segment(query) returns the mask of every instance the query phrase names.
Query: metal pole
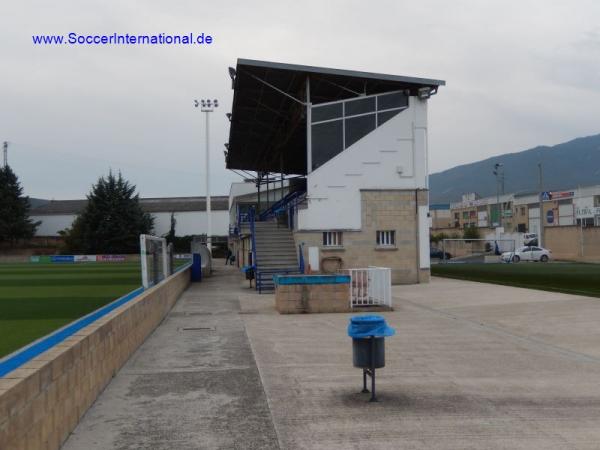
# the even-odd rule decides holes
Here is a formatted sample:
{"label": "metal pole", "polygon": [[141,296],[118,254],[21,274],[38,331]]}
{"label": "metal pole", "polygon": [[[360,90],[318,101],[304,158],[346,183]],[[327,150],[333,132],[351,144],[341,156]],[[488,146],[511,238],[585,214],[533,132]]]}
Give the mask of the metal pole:
{"label": "metal pole", "polygon": [[370,402],[377,402],[376,394],[375,389],[376,389],[375,370],[375,355],[376,341],[374,336],[371,336],[371,391],[371,395]]}
{"label": "metal pole", "polygon": [[543,172],[542,163],[540,162],[538,163],[539,175],[539,192],[540,190],[539,197],[539,227],[538,244],[541,248],[544,244],[544,239],[543,206],[543,197],[542,199],[543,191]]}
{"label": "metal pole", "polygon": [[583,225],[583,216],[580,220],[580,244],[581,256],[583,259],[584,255],[584,244]]}
{"label": "metal pole", "polygon": [[267,172],[266,179],[266,209],[268,210],[270,205],[269,200],[269,172]]}
{"label": "metal pole", "polygon": [[311,108],[312,108],[310,96],[310,78],[311,77],[307,76],[306,83],[306,107],[307,115],[306,113],[307,127],[307,144],[306,148],[307,154],[306,156],[307,164],[306,172],[307,174],[312,172],[312,131],[311,124],[312,120],[311,117],[312,113]]}
{"label": "metal pole", "polygon": [[261,188],[262,176],[258,171],[257,173],[257,179],[258,199],[258,203],[257,212],[260,213],[261,209]]}
{"label": "metal pole", "polygon": [[210,188],[210,184],[209,151],[209,115],[210,111],[205,111],[206,117],[206,201],[207,223],[207,247],[209,251],[212,251],[212,229],[211,206]]}
{"label": "metal pole", "polygon": [[502,214],[500,202],[499,197],[499,188],[498,169],[497,168],[496,173],[497,195],[497,202],[498,222],[500,228],[502,225]]}

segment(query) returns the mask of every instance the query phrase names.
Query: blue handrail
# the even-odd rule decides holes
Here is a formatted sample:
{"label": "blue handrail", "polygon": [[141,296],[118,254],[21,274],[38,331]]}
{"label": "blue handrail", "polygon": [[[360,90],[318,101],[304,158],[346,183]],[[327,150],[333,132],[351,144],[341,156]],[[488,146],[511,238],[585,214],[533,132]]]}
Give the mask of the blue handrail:
{"label": "blue handrail", "polygon": [[299,244],[301,245],[298,245],[299,251],[299,272],[303,274],[305,273],[305,265],[303,253],[303,244]]}
{"label": "blue handrail", "polygon": [[264,221],[275,216],[279,212],[283,211],[291,205],[294,201],[305,193],[304,191],[295,191],[290,193],[289,193],[281,199],[276,202],[266,210],[259,214],[259,220]]}

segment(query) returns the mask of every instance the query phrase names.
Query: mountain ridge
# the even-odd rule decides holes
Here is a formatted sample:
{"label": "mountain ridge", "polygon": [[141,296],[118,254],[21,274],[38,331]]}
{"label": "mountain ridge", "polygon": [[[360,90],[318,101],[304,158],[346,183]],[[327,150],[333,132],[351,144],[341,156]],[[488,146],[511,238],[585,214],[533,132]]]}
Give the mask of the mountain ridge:
{"label": "mountain ridge", "polygon": [[543,190],[563,190],[588,185],[600,184],[600,134],[578,138],[552,146],[541,145],[526,150],[504,154],[461,165],[432,174],[429,178],[430,192],[430,203],[446,203],[461,200],[462,194],[475,192],[483,197],[496,195],[496,179],[492,172],[496,163],[502,163],[505,175],[505,193],[534,192],[539,191],[538,162],[542,161],[543,173]]}

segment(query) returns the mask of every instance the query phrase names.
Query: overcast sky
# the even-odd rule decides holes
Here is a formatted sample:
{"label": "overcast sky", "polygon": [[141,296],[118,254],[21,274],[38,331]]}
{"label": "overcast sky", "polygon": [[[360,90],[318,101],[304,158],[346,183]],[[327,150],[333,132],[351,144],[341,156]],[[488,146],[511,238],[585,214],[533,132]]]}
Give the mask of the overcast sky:
{"label": "overcast sky", "polygon": [[[224,168],[223,145],[228,140],[228,122],[224,113],[231,111],[232,91],[227,69],[238,57],[443,79],[448,82],[429,103],[430,168],[433,172],[503,153],[523,150],[541,144],[551,145],[582,136],[600,133],[600,2],[596,1],[371,1],[147,1],[3,1],[0,10],[0,141],[9,140],[9,163],[18,174],[28,196],[59,199],[82,198],[97,178],[113,168],[137,185],[141,196],[204,195],[204,115],[193,107],[193,98],[216,97],[222,104],[212,116],[211,193],[227,194],[230,182],[239,179]],[[206,32],[215,38],[211,46],[33,46],[31,34],[66,34],[73,32],[80,34],[141,34]]]}

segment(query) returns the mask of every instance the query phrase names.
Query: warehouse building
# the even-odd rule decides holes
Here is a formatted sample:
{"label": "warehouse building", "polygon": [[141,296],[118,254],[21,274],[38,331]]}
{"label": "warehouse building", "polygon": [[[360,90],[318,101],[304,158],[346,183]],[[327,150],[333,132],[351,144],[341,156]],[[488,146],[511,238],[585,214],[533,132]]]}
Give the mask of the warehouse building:
{"label": "warehouse building", "polygon": [[[169,198],[140,198],[140,204],[143,210],[151,214],[154,218],[154,234],[160,236],[168,234],[171,224],[171,214],[173,213],[176,220],[176,235],[180,236],[205,234],[207,230],[207,224],[206,201],[205,197],[173,197]],[[36,232],[36,237],[58,237],[60,231],[70,227],[78,214],[87,206],[87,200],[81,200],[52,200],[30,210],[30,218],[35,222],[40,221],[41,223]],[[228,234],[229,219],[228,214],[228,196],[212,196],[211,201],[211,212],[213,236],[226,238]]]}

